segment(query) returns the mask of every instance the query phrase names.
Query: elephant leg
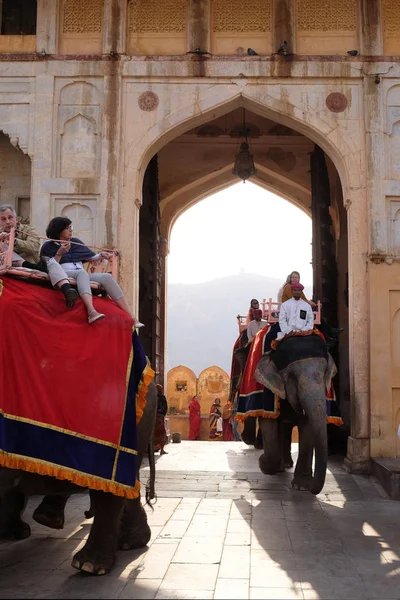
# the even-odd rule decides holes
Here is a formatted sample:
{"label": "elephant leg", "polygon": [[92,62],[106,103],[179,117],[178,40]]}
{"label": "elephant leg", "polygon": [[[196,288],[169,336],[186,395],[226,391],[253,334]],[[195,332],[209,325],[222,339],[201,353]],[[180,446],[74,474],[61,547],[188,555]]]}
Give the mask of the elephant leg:
{"label": "elephant leg", "polygon": [[0,507],[0,540],[19,540],[27,538],[31,535],[30,525],[22,521],[21,517],[26,507],[27,499],[23,493],[15,489],[12,489],[5,493],[1,500]]}
{"label": "elephant leg", "polygon": [[35,510],[33,514],[33,519],[40,524],[53,529],[63,529],[65,520],[65,516],[64,512],[66,504],[70,496],[69,494],[62,494],[58,495],[51,495],[45,496],[39,506]]}
{"label": "elephant leg", "polygon": [[141,503],[140,496],[137,499],[127,500],[125,504],[122,520],[121,533],[118,542],[118,547],[123,550],[137,549],[146,546],[150,539],[151,535],[151,531],[147,521],[147,515]]}
{"label": "elephant leg", "polygon": [[259,423],[263,438],[264,452],[259,459],[259,466],[261,471],[265,474],[272,475],[285,470],[283,460],[280,441],[279,426],[278,419],[260,418]]}
{"label": "elephant leg", "polygon": [[312,479],[313,440],[311,427],[307,418],[301,418],[298,423],[299,433],[299,454],[292,483],[292,488],[301,491],[310,490]]}
{"label": "elephant leg", "polygon": [[280,424],[280,435],[282,451],[284,464],[285,468],[289,468],[293,467],[293,461],[291,451],[292,432],[294,425],[292,422],[284,420]]}
{"label": "elephant leg", "polygon": [[248,445],[254,445],[256,442],[256,423],[257,417],[247,417],[244,422],[244,428],[242,434],[242,440]]}
{"label": "elephant leg", "polygon": [[260,421],[257,417],[258,421],[258,429],[255,442],[254,445],[255,449],[262,450],[263,448],[263,441],[262,432],[259,424],[260,422]]}
{"label": "elephant leg", "polygon": [[103,575],[108,573],[114,564],[115,560],[122,513],[125,501],[123,497],[115,496],[109,493],[95,491],[91,491],[95,512],[94,521],[87,541],[85,545],[73,558],[72,563],[72,567],[82,571],[97,575]]}
{"label": "elephant leg", "polygon": [[88,519],[93,518],[95,513],[94,505],[92,496],[90,493],[90,505],[88,510],[84,512],[85,518]]}

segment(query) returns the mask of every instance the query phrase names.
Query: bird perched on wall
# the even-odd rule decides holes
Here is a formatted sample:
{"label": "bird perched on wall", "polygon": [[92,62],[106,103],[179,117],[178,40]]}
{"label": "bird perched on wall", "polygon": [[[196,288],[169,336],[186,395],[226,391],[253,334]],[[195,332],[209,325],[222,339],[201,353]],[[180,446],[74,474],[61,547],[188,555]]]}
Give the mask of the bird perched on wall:
{"label": "bird perched on wall", "polygon": [[257,56],[258,54],[254,49],[250,48],[247,49],[247,54],[250,56]]}
{"label": "bird perched on wall", "polygon": [[285,56],[288,54],[287,50],[288,42],[284,40],[285,41],[282,41],[280,45],[277,53]]}
{"label": "bird perched on wall", "polygon": [[349,55],[354,57],[358,55],[358,51],[356,50],[351,50],[346,52],[348,53],[346,54],[350,54]]}

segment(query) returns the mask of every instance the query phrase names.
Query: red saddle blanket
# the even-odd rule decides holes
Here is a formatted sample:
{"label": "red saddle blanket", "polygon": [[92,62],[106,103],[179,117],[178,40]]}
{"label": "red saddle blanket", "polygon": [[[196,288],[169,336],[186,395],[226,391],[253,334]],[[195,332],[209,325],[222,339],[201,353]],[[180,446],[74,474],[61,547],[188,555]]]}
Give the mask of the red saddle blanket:
{"label": "red saddle blanket", "polygon": [[136,478],[136,426],[137,414],[142,412],[148,386],[154,375],[147,361],[136,332],[132,333],[132,319],[110,299],[94,298],[95,308],[106,315],[104,319],[89,326],[82,300],[78,301],[73,309],[66,309],[64,296],[58,291],[3,277],[0,282],[0,465],[67,479],[76,484],[129,497],[136,497],[140,491]]}

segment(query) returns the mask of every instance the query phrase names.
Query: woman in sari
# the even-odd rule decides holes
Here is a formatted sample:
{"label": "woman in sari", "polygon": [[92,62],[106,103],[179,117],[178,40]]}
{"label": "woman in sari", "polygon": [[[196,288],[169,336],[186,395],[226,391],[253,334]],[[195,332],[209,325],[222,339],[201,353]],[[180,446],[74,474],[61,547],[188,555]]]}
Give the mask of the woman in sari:
{"label": "woman in sari", "polygon": [[196,396],[194,396],[189,404],[189,440],[197,440],[200,434],[201,414],[201,408]]}
{"label": "woman in sari", "polygon": [[232,406],[230,401],[228,400],[226,404],[224,405],[222,413],[223,425],[223,433],[222,437],[223,441],[234,441],[234,438],[232,424]]}
{"label": "woman in sari", "polygon": [[219,418],[222,422],[221,401],[218,397],[210,408],[209,418],[210,420],[210,426],[209,439],[216,439],[221,437],[222,433],[222,427],[219,427],[220,423]]}

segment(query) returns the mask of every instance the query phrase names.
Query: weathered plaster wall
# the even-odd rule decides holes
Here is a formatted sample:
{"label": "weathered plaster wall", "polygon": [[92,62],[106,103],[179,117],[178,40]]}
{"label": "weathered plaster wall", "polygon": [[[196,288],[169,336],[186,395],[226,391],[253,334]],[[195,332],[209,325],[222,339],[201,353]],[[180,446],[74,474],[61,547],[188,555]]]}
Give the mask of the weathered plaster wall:
{"label": "weathered plaster wall", "polygon": [[22,197],[29,198],[31,190],[31,159],[21,151],[13,147],[8,137],[0,133],[0,204],[10,204],[14,206],[17,211],[18,207],[17,198]]}

